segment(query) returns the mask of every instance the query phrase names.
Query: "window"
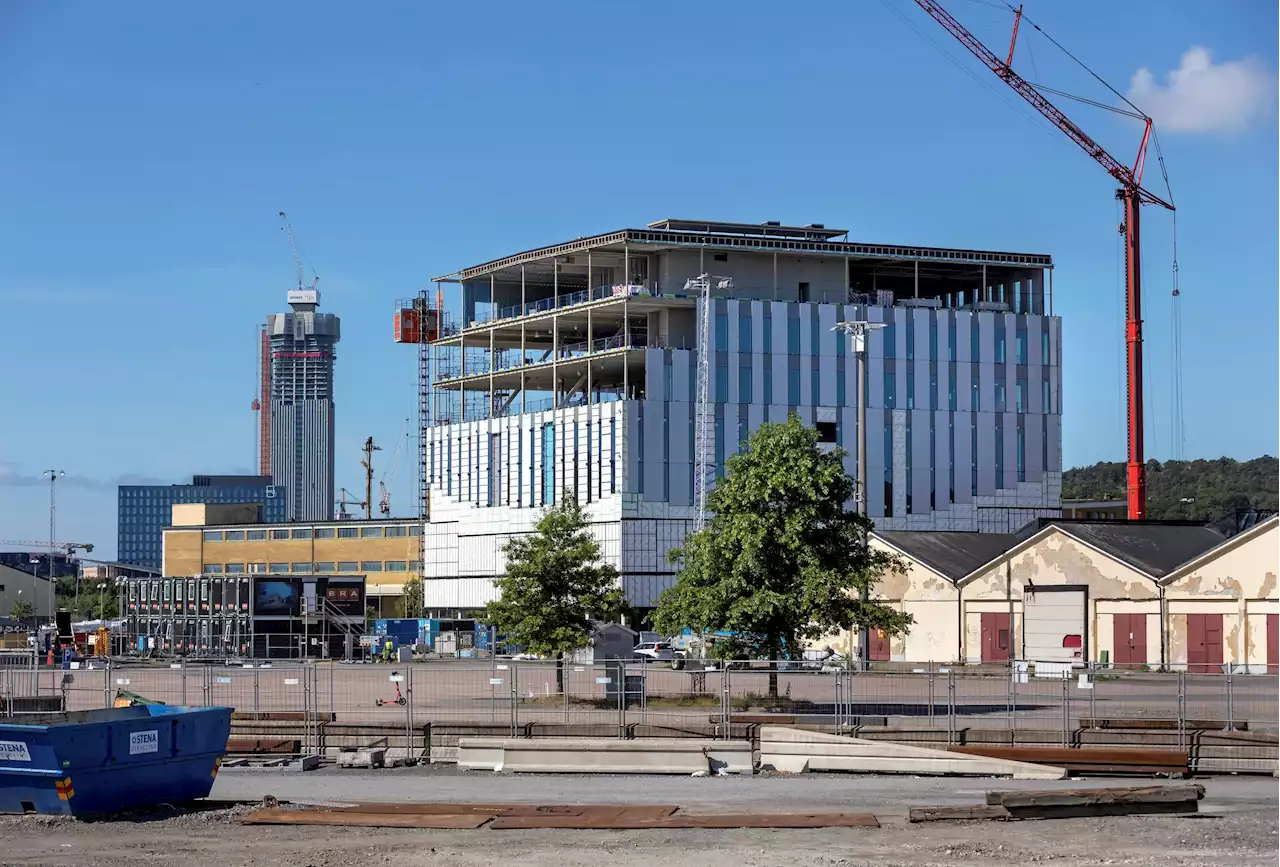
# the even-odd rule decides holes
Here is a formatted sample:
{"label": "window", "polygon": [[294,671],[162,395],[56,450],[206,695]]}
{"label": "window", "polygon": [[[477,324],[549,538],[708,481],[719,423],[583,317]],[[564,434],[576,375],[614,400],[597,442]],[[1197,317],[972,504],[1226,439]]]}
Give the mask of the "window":
{"label": "window", "polygon": [[402,525],[399,526],[389,526],[385,528],[385,535],[388,537],[407,537],[409,527]]}
{"label": "window", "polygon": [[266,539],[267,535],[265,530],[248,530],[246,533],[246,540],[251,541],[260,541]]}
{"label": "window", "polygon": [[978,369],[975,367],[971,369],[971,411],[976,412],[980,411],[980,391]]}
{"label": "window", "polygon": [[359,534],[359,528],[355,527],[337,527],[337,534],[338,538],[356,538]]}
{"label": "window", "polygon": [[247,565],[251,574],[262,574],[267,572],[267,565],[264,563],[252,563]]}
{"label": "window", "polygon": [[911,316],[906,323],[906,359],[910,361],[915,359],[915,329],[914,316]]}
{"label": "window", "polygon": [[515,439],[516,451],[516,492],[515,503],[516,507],[521,507],[523,503],[523,486],[524,476],[523,453],[523,433],[518,427],[508,434]]}
{"label": "window", "polygon": [[586,478],[586,500],[589,504],[593,500],[594,488],[593,483],[594,479],[593,466],[592,433],[592,423],[589,418],[585,424],[585,456]]}
{"label": "window", "polygon": [[422,529],[420,525],[415,524],[407,527],[408,533],[406,534],[410,537],[417,537],[421,536],[421,531]]}
{"label": "window", "polygon": [[893,371],[886,371],[884,375],[884,407],[892,410],[895,406],[896,378]]}
{"label": "window", "polygon": [[409,561],[409,571],[415,573],[421,573],[422,569],[422,562],[417,560]]}
{"label": "window", "polygon": [[[826,422],[818,421],[815,426],[818,436],[818,443],[837,443],[837,426],[835,422]],[[740,433],[743,426],[740,422]]]}
{"label": "window", "polygon": [[1004,446],[1003,425],[998,423],[995,429],[995,483],[997,488],[1005,487],[1003,474],[1004,470]]}
{"label": "window", "polygon": [[361,570],[367,572],[379,572],[383,571],[383,565],[382,561],[361,561]]}
{"label": "window", "polygon": [[407,571],[407,561],[385,561],[385,570],[391,572],[403,572]]}
{"label": "window", "polygon": [[1006,333],[1003,321],[997,319],[994,339],[995,337],[995,357],[994,359],[996,363],[1004,363],[1006,360]]}
{"label": "window", "polygon": [[908,369],[906,379],[906,409],[915,409],[915,380],[914,369]]}
{"label": "window", "polygon": [[956,411],[957,407],[957,381],[955,368],[953,366],[948,369],[948,410],[952,411]]}
{"label": "window", "polygon": [[555,436],[554,423],[545,423],[542,427],[542,505],[553,505],[555,500]]}
{"label": "window", "polygon": [[727,363],[720,363],[718,360],[715,367],[715,377],[713,390],[710,396],[711,402],[728,402],[728,372]]}
{"label": "window", "polygon": [[797,367],[796,369],[788,369],[788,403],[793,406],[800,404],[800,372]]}
{"label": "window", "polygon": [[1016,449],[1016,462],[1017,480],[1020,482],[1026,482],[1025,428],[1021,425],[1019,425],[1016,432],[1017,436]]}
{"label": "window", "polygon": [[948,325],[948,360],[953,362],[957,360],[957,349],[956,345],[957,333],[957,328],[953,313]]}
{"label": "window", "polygon": [[1027,411],[1026,400],[1027,383],[1025,379],[1018,378],[1015,383],[1015,408],[1017,412],[1022,413]]}
{"label": "window", "polygon": [[752,351],[751,328],[751,320],[749,315],[743,315],[739,317],[739,326],[738,349],[740,353],[748,354]]}
{"label": "window", "polygon": [[360,571],[358,562],[354,561],[339,561],[337,564],[337,572],[342,573],[354,573]]}
{"label": "window", "polygon": [[[206,574],[220,574],[223,572],[223,568],[222,564],[203,564],[202,572]],[[168,598],[168,585],[167,581],[165,585],[166,595],[166,602]]]}
{"label": "window", "polygon": [[314,571],[317,573],[331,573],[335,571],[335,563],[332,561],[322,561],[314,563]]}
{"label": "window", "polygon": [[929,317],[929,360],[937,360],[938,356],[937,348],[938,342],[938,338],[937,313],[930,312]]}
{"label": "window", "polygon": [[225,567],[225,572],[229,574],[241,574],[245,572],[245,564],[241,563],[228,563]]}
{"label": "window", "polygon": [[738,386],[739,390],[738,403],[751,403],[752,387],[752,368],[748,365],[744,365],[739,368],[739,381]]}
{"label": "window", "polygon": [[384,527],[380,526],[363,526],[359,528],[360,530],[360,538],[383,538],[384,534]]}
{"label": "window", "polygon": [[311,540],[313,531],[309,528],[297,529],[292,530],[292,539],[299,540]]}
{"label": "window", "polygon": [[884,505],[885,517],[893,517],[893,453],[892,428],[891,424],[886,424],[883,431],[884,475]]}
{"label": "window", "polygon": [[787,325],[788,354],[797,356],[800,352],[800,331],[798,318],[787,318]]}
{"label": "window", "polygon": [[1052,363],[1050,356],[1050,337],[1048,323],[1043,321],[1041,335],[1041,363],[1047,365]]}
{"label": "window", "polygon": [[809,303],[810,283],[806,282],[798,282],[798,301],[801,303]]}
{"label": "window", "polygon": [[269,563],[268,571],[273,574],[285,574],[289,572],[289,564],[281,562]]}
{"label": "window", "polygon": [[222,531],[205,531],[203,534],[203,540],[206,542],[221,542],[223,539],[223,535]]}
{"label": "window", "polygon": [[971,427],[971,495],[977,496],[978,492],[978,446],[976,420]]}
{"label": "window", "polygon": [[1015,360],[1017,364],[1027,364],[1027,348],[1026,344],[1027,338],[1025,332],[1017,332],[1015,335]]}
{"label": "window", "polygon": [[1003,379],[997,379],[994,384],[994,394],[995,406],[994,408],[996,412],[1004,412],[1006,409],[1006,387]]}
{"label": "window", "polygon": [[285,540],[289,539],[290,535],[289,529],[272,529],[270,532],[270,538],[274,540]]}
{"label": "window", "polygon": [[883,358],[888,359],[896,357],[896,324],[890,321],[885,328],[880,329],[883,336]]}
{"label": "window", "polygon": [[609,456],[610,478],[610,494],[616,493],[616,419],[611,417],[609,427]]}
{"label": "window", "polygon": [[245,531],[241,530],[236,531],[226,531],[224,535],[224,541],[245,541]]}
{"label": "window", "polygon": [[451,436],[446,446],[446,474],[445,478],[446,486],[446,494],[452,497],[453,491],[453,441]]}
{"label": "window", "polygon": [[1051,398],[1050,383],[1047,378],[1042,381],[1042,397],[1041,412],[1047,413],[1051,413]]}
{"label": "window", "polygon": [[979,321],[978,316],[974,315],[970,317],[970,361],[974,363],[980,363]]}
{"label": "window", "polygon": [[714,332],[714,348],[718,351],[727,351],[727,340],[728,332],[727,315],[722,313],[716,313],[713,318]]}
{"label": "window", "polygon": [[313,565],[309,562],[292,562],[290,570],[292,573],[305,574],[313,571]]}
{"label": "window", "polygon": [[336,536],[336,529],[332,527],[323,527],[314,529],[314,539],[334,539]]}
{"label": "window", "polygon": [[906,453],[905,468],[905,475],[906,514],[913,514],[913,437],[913,426],[909,415],[906,420],[905,433],[905,449]]}

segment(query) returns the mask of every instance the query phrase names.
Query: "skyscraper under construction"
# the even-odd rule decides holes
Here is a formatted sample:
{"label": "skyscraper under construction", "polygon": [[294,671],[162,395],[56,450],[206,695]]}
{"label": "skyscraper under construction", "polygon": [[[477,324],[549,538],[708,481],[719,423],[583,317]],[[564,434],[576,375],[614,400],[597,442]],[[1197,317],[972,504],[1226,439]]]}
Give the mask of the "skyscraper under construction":
{"label": "skyscraper under construction", "polygon": [[340,338],[340,320],[336,315],[317,312],[320,294],[315,288],[289,291],[288,300],[292,312],[268,314],[266,330],[269,348],[269,414],[269,452],[270,472],[276,484],[288,488],[288,520],[301,521],[330,519],[334,501],[334,430],[333,376],[336,345]]}

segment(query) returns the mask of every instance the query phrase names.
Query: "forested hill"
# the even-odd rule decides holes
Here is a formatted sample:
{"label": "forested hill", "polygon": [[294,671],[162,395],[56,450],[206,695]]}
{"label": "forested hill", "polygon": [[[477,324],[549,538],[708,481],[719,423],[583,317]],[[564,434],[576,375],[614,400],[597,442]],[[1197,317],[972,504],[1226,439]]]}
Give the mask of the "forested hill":
{"label": "forested hill", "polygon": [[[1268,455],[1243,462],[1224,457],[1212,460],[1147,462],[1148,515],[1154,519],[1199,518],[1214,519],[1241,508],[1277,509],[1277,493],[1280,468],[1277,458]],[[1124,499],[1126,495],[1126,468],[1124,462],[1102,462],[1092,466],[1070,469],[1064,473],[1062,495],[1063,499]],[[1194,498],[1193,504],[1182,504],[1182,498]]]}

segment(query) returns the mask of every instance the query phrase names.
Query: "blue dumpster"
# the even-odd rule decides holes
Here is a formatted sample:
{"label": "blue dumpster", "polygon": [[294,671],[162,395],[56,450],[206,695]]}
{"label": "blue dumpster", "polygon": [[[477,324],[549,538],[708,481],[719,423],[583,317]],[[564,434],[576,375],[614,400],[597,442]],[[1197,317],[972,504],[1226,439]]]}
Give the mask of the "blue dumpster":
{"label": "blue dumpster", "polygon": [[227,746],[232,708],[191,708],[157,705],[68,713],[45,719],[35,718],[28,724],[0,723],[0,812],[28,812],[79,815],[111,812],[157,804],[188,801],[208,796]]}

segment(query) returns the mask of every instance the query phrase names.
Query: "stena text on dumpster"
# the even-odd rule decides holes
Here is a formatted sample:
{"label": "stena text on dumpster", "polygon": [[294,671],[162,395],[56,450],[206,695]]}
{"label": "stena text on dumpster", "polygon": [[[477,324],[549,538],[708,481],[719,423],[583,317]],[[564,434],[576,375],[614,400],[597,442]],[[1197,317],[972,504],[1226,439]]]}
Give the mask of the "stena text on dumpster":
{"label": "stena text on dumpster", "polygon": [[31,762],[31,757],[26,743],[13,741],[0,741],[0,761]]}
{"label": "stena text on dumpster", "polygon": [[130,733],[129,754],[133,755],[158,752],[158,730],[146,730]]}

